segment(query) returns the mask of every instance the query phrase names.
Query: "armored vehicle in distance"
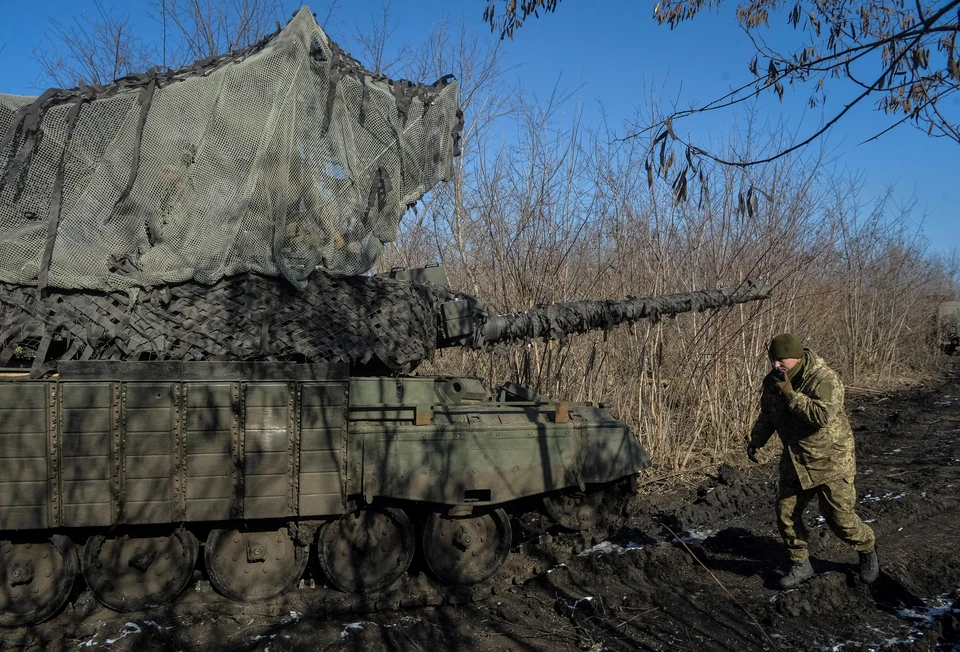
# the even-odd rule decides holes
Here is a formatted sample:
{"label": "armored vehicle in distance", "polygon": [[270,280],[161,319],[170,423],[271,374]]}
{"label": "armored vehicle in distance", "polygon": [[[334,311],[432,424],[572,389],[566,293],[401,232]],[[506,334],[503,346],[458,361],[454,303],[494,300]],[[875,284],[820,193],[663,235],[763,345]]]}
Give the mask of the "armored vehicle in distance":
{"label": "armored vehicle in distance", "polygon": [[938,308],[937,322],[941,350],[948,355],[953,355],[960,350],[960,301],[948,301],[940,304]]}

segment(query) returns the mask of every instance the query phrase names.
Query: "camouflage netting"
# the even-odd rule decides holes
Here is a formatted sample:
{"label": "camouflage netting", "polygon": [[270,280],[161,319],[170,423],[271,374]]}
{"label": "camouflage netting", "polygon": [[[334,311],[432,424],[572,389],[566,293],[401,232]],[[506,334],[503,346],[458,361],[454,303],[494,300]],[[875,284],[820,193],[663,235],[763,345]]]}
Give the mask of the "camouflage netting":
{"label": "camouflage netting", "polygon": [[339,277],[316,271],[308,280],[305,292],[252,273],[224,279],[211,286],[190,282],[142,293],[134,302],[126,292],[56,291],[0,283],[0,367],[32,361],[34,376],[53,370],[59,360],[251,360],[329,362],[347,362],[372,369],[405,372],[432,355],[436,347],[439,305],[457,296],[443,288],[406,281],[364,276]]}
{"label": "camouflage netting", "polygon": [[302,289],[317,266],[338,274],[363,274],[381,255],[383,243],[394,240],[401,215],[439,181],[450,177],[462,125],[454,81],[447,77],[430,86],[394,81],[370,73],[327,38],[307,8],[302,8],[282,31],[247,49],[200,62],[179,71],[149,73],[121,79],[107,87],[50,90],[37,98],[0,94],[0,283],[102,291],[127,290],[193,281],[206,284],[247,272],[283,277]]}

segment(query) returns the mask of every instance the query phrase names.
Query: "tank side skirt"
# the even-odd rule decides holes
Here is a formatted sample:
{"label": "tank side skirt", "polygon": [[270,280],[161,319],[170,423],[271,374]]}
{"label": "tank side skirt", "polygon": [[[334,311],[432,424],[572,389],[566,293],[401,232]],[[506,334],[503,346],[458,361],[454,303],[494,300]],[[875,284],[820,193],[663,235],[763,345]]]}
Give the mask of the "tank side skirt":
{"label": "tank side skirt", "polygon": [[49,527],[56,528],[63,525],[61,509],[62,499],[61,468],[62,438],[62,415],[60,407],[60,388],[59,383],[48,383],[49,406],[48,417],[49,451],[49,492],[48,497],[50,508],[48,512],[49,516]]}
{"label": "tank side skirt", "polygon": [[579,434],[575,425],[538,422],[522,424],[481,424],[422,427],[384,423],[367,422],[356,425],[354,436],[363,440],[363,492],[365,501],[369,503],[377,496],[451,504],[497,504],[540,493],[577,485],[578,464],[576,458]]}
{"label": "tank side skirt", "polygon": [[243,413],[243,403],[242,399],[243,391],[241,383],[235,381],[231,386],[231,405],[232,409],[231,428],[231,450],[232,454],[231,477],[233,495],[231,510],[234,519],[242,519],[242,497],[243,493],[242,478],[242,464],[241,457],[242,453]]}
{"label": "tank side skirt", "polygon": [[346,384],[341,382],[310,382],[301,384],[298,391],[299,404],[296,410],[298,423],[299,449],[294,459],[296,466],[295,478],[298,484],[296,497],[299,517],[312,518],[342,514],[345,508],[345,494],[347,462],[346,420],[345,416]]}
{"label": "tank side skirt", "polygon": [[246,397],[247,383],[240,383],[239,400],[239,423],[237,453],[235,460],[235,466],[237,478],[236,490],[237,518],[241,520],[245,518],[245,505],[244,501],[245,491],[245,457],[246,453],[245,446],[246,418]]}
{"label": "tank side skirt", "polygon": [[[352,385],[339,380],[230,382],[221,402],[208,405],[202,397],[189,408],[190,384],[203,391],[203,380],[155,382],[131,378],[101,384],[104,400],[109,396],[109,446],[102,486],[114,525],[207,520],[188,516],[188,484],[205,480],[200,457],[188,456],[189,444],[203,426],[188,426],[188,410],[222,410],[210,423],[222,423],[211,437],[225,449],[222,488],[232,487],[232,499],[222,501],[222,509],[237,519],[290,518],[325,518],[344,512],[351,497],[360,496],[369,504],[379,497],[451,504],[497,504],[540,493],[613,480],[650,464],[634,434],[621,422],[599,413],[584,420],[572,404],[569,419],[559,419],[560,410],[552,404],[522,405],[433,406],[437,423],[419,425],[388,419],[355,421],[348,418]],[[46,396],[47,504],[41,518],[48,528],[105,525],[82,509],[94,505],[95,475],[76,475],[96,461],[95,438],[100,435],[94,410],[107,405],[83,402],[96,385],[85,378],[50,380],[40,396]],[[63,393],[71,384],[78,388],[67,407]],[[255,514],[245,510],[245,498],[257,498]],[[404,403],[403,393],[397,388],[397,408]],[[356,407],[368,411],[374,402],[369,400]],[[155,391],[148,405],[141,394]],[[143,506],[156,503],[147,515]],[[247,433],[250,417],[255,430]]]}
{"label": "tank side skirt", "polygon": [[340,473],[341,495],[341,508],[345,509],[347,497],[350,495],[349,471],[350,467],[349,446],[349,434],[347,414],[349,399],[349,384],[345,384],[343,387],[342,397],[340,407],[342,416],[340,427]]}
{"label": "tank side skirt", "polygon": [[112,438],[111,458],[112,470],[112,485],[111,504],[114,523],[123,523],[125,519],[123,511],[125,446],[124,420],[125,412],[123,403],[124,395],[122,383],[118,382],[110,383],[112,422],[111,428]]}
{"label": "tank side skirt", "polygon": [[302,383],[290,382],[288,386],[288,421],[287,425],[288,439],[287,474],[289,479],[288,502],[288,509],[290,514],[299,516],[299,494],[300,490],[299,481],[301,437],[301,425],[300,410],[302,391]]}
{"label": "tank side skirt", "polygon": [[173,522],[184,522],[186,518],[186,470],[187,460],[185,452],[186,422],[186,412],[188,385],[184,383],[175,383],[174,388],[174,419],[173,434],[174,438],[173,449],[174,484],[173,489]]}

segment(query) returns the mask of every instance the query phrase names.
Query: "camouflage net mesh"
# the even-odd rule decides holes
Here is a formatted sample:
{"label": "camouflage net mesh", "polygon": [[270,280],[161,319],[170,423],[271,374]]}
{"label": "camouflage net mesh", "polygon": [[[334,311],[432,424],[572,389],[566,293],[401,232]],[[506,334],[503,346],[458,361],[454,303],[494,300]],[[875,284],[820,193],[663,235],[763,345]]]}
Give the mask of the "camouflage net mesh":
{"label": "camouflage net mesh", "polygon": [[436,347],[439,305],[456,294],[440,287],[376,277],[359,276],[339,277],[319,272],[310,276],[305,291],[251,273],[222,280],[212,286],[191,282],[141,293],[134,302],[126,292],[41,291],[34,287],[0,284],[0,367],[32,362],[35,377],[54,370],[59,360],[250,360],[324,362],[341,362],[404,373],[432,355]]}
{"label": "camouflage net mesh", "polygon": [[208,284],[245,272],[284,277],[296,287],[303,288],[316,267],[342,274],[361,274],[372,268],[385,243],[395,239],[401,215],[439,181],[450,177],[462,126],[454,81],[447,77],[430,86],[390,80],[367,71],[330,41],[307,8],[302,8],[282,31],[247,49],[203,61],[178,71],[131,76],[104,87],[50,90],[36,98],[0,94],[0,283],[69,289],[127,290],[193,281]]}

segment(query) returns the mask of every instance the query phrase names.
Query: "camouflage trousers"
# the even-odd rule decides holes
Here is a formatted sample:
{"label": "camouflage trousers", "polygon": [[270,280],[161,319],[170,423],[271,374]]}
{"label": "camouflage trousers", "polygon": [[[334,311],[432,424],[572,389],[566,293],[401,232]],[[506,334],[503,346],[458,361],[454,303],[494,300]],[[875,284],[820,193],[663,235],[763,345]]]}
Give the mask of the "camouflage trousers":
{"label": "camouflage trousers", "polygon": [[781,482],[777,504],[778,527],[792,561],[799,561],[808,557],[808,532],[803,521],[803,511],[815,496],[819,499],[820,512],[836,536],[859,552],[867,552],[875,548],[875,535],[871,528],[862,522],[855,512],[856,500],[856,490],[852,479],[838,478],[827,483],[804,490],[795,484]]}

